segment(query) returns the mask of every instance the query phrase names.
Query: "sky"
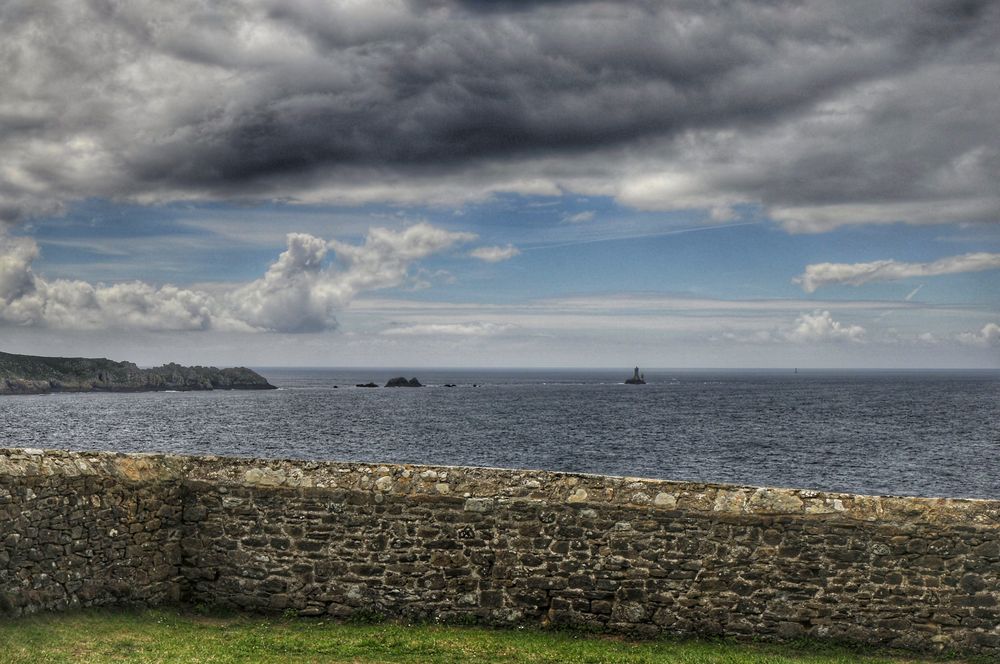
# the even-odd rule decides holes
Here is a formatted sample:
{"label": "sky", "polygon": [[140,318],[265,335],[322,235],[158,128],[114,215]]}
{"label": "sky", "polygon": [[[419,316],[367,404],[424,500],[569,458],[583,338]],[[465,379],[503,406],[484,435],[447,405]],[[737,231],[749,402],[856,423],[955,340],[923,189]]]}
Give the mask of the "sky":
{"label": "sky", "polygon": [[1000,3],[970,0],[674,2],[220,0],[216,1],[7,0],[0,10],[0,351],[209,365],[439,367],[1000,368]]}

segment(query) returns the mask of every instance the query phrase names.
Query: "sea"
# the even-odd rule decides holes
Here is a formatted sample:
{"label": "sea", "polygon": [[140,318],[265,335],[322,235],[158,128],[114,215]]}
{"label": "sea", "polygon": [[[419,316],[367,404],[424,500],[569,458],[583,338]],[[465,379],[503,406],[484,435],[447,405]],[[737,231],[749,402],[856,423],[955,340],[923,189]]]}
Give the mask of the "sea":
{"label": "sea", "polygon": [[[358,369],[259,368],[278,391],[98,393],[0,397],[0,447],[127,451],[538,469],[757,486],[789,487],[869,494],[989,498],[1000,499],[1000,371],[645,370],[646,385],[624,385],[632,370]],[[423,388],[367,388],[354,386],[372,381],[380,385],[395,376],[418,377]]]}

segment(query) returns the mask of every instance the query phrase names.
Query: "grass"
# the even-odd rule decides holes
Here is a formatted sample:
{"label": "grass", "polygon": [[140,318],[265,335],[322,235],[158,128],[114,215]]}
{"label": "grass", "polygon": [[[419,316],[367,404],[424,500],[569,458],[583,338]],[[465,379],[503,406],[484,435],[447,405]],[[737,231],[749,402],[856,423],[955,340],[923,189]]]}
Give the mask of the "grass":
{"label": "grass", "polygon": [[154,610],[139,612],[115,612],[93,611],[56,615],[45,615],[0,621],[0,662],[6,664],[136,662],[148,663],[187,662],[224,664],[240,662],[267,663],[397,662],[406,663],[456,663],[460,662],[638,664],[668,662],[682,664],[866,664],[932,661],[814,644],[780,645],[740,644],[724,641],[663,640],[639,642],[567,632],[526,629],[506,631],[458,626],[382,624],[347,624],[319,619],[275,618],[241,615],[212,617],[168,610]]}

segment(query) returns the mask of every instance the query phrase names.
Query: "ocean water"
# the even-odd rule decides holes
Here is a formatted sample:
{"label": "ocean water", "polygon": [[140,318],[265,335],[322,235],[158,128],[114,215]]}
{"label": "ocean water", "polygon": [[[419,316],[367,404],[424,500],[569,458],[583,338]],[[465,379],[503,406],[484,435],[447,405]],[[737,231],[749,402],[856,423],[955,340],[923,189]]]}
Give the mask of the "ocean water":
{"label": "ocean water", "polygon": [[[699,371],[646,371],[647,386],[622,385],[630,371],[538,370],[467,370],[259,369],[280,390],[261,392],[213,392],[0,396],[0,446],[183,453],[528,468],[685,480],[818,489],[876,494],[1000,498],[1000,372]],[[370,380],[380,384],[399,373],[420,378],[426,388],[366,389],[353,386]]]}

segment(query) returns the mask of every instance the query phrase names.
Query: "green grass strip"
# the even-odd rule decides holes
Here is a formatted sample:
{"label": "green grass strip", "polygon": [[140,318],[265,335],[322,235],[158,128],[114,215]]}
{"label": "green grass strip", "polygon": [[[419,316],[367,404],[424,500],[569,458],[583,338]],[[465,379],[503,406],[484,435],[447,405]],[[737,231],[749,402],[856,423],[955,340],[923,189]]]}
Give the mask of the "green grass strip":
{"label": "green grass strip", "polygon": [[44,615],[0,621],[0,661],[4,664],[53,664],[121,662],[148,663],[329,663],[338,662],[462,663],[467,662],[617,664],[677,663],[681,664],[869,664],[932,661],[925,659],[814,644],[771,645],[691,640],[634,641],[569,632],[523,629],[507,630],[437,625],[347,624],[321,619],[270,619],[248,615],[206,616],[169,610],[154,610],[139,612],[115,612],[95,611]]}

